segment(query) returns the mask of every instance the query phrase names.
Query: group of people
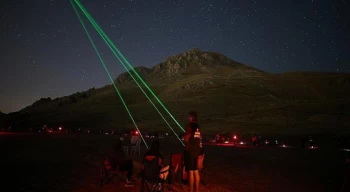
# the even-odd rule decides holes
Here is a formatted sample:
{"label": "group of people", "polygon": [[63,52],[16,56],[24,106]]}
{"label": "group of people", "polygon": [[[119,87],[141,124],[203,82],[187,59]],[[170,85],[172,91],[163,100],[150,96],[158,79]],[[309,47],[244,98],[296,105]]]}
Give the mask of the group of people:
{"label": "group of people", "polygon": [[[189,188],[189,192],[199,191],[200,180],[200,176],[198,168],[198,159],[201,154],[203,154],[201,129],[198,123],[198,115],[195,111],[189,112],[189,121],[184,137],[185,144],[184,155],[184,163],[188,178]],[[114,151],[108,157],[108,161],[110,162],[112,169],[118,169],[122,172],[127,172],[127,179],[125,185],[128,186],[134,186],[131,180],[133,171],[133,164],[132,160],[127,159],[125,154],[122,148],[122,142],[118,141],[114,148]],[[154,140],[151,145],[151,149],[144,154],[143,160],[150,156],[157,157],[160,169],[163,165],[163,157],[160,151],[160,145],[159,140]]]}

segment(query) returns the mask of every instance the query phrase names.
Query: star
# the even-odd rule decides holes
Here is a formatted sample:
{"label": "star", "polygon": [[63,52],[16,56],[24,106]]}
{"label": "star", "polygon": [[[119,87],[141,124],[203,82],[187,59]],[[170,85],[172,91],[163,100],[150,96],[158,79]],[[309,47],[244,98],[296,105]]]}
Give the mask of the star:
{"label": "star", "polygon": [[[348,70],[344,63],[349,63],[347,55],[350,51],[346,45],[350,44],[347,34],[347,20],[342,18],[350,18],[348,12],[344,11],[347,5],[344,0],[327,3],[311,0],[309,8],[302,9],[298,6],[293,4],[276,4],[258,1],[197,1],[166,1],[162,0],[146,1],[136,1],[128,0],[123,5],[114,0],[103,0],[105,1],[84,4],[91,15],[110,38],[133,65],[144,65],[150,68],[162,61],[170,55],[181,53],[193,47],[198,47],[202,50],[217,52],[248,65],[271,73],[278,72],[313,70],[327,70],[330,65],[341,72]],[[85,33],[73,11],[69,11],[70,5],[69,1],[57,1],[49,0],[39,5],[26,4],[28,11],[20,12],[14,9],[24,5],[16,1],[5,4],[0,9],[0,25],[2,37],[1,49],[4,55],[17,59],[9,62],[5,57],[3,63],[12,63],[16,66],[24,66],[29,63],[36,66],[28,75],[30,87],[38,87],[34,81],[36,72],[43,74],[50,73],[51,81],[55,87],[60,87],[59,72],[70,74],[64,77],[72,83],[76,78],[85,80],[77,83],[76,87],[86,87],[85,81],[93,80],[92,86],[101,87],[109,83],[108,78],[101,78],[102,74],[97,69],[99,61]],[[105,61],[112,61],[116,59],[87,19],[82,15],[92,37]],[[84,65],[84,77],[73,75],[71,71]],[[29,97],[43,97],[47,92],[45,88],[41,88]],[[37,67],[39,62],[49,63],[53,72],[47,72],[44,67]],[[113,65],[113,79],[125,69]],[[0,68],[0,76],[5,77],[10,67]],[[59,13],[60,7],[65,7],[65,14]],[[56,91],[69,94],[63,88]],[[6,89],[7,85],[1,84],[0,89]],[[67,89],[74,90],[73,85],[69,85]],[[26,73],[28,68],[22,69]],[[16,56],[11,55],[16,52]],[[58,94],[54,96],[64,96]]]}

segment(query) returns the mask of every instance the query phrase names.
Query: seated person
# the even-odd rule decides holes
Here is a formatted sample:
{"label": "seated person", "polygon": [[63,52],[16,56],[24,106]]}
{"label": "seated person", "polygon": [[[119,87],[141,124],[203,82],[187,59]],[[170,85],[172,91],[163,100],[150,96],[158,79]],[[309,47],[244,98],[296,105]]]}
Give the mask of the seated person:
{"label": "seated person", "polygon": [[143,163],[147,155],[148,156],[154,156],[158,158],[159,166],[161,169],[163,166],[163,158],[162,154],[161,154],[159,149],[160,147],[159,140],[154,140],[151,145],[151,149],[149,150],[144,154],[143,161]]}
{"label": "seated person", "polygon": [[[160,147],[159,140],[154,140],[152,144],[151,145],[151,149],[145,153],[142,161],[142,165],[141,176],[145,176],[148,177],[151,175],[158,175],[158,179],[159,178],[163,180],[166,180],[168,174],[169,166],[163,166],[163,157],[159,149]],[[158,166],[155,164],[148,164],[148,166],[147,173],[145,173],[146,169],[145,170],[146,161],[150,162],[153,161],[153,162],[156,161],[158,165]],[[147,174],[148,176],[144,175]],[[154,159],[157,158],[157,160]]]}
{"label": "seated person", "polygon": [[127,180],[125,185],[128,186],[133,186],[131,182],[131,179],[133,171],[133,164],[132,160],[128,160],[126,157],[124,152],[122,148],[122,144],[121,141],[118,141],[114,148],[113,152],[108,156],[108,160],[111,166],[112,171],[113,170],[118,170],[118,168],[120,172],[127,172]]}

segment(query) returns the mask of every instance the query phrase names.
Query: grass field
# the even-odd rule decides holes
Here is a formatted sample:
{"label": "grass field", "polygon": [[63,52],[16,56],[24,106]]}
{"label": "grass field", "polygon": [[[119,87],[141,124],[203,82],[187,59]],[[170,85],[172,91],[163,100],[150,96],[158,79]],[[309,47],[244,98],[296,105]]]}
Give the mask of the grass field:
{"label": "grass field", "polygon": [[[113,144],[118,137],[111,135],[67,134],[11,133],[0,133],[1,164],[1,191],[80,191],[84,192],[95,191],[139,191],[138,186],[131,188],[120,187],[116,188],[112,185],[107,185],[101,189],[99,185],[101,174],[100,163],[106,153],[111,150]],[[333,149],[321,146],[320,150],[312,150],[302,149],[297,145],[288,148],[270,147],[255,148],[251,147],[226,147],[205,145],[207,178],[208,186],[202,187],[202,191],[243,192],[296,192],[315,192],[324,191],[324,184],[332,182],[340,186],[344,183],[344,174],[349,174],[349,167],[345,166],[344,161],[346,154]],[[161,140],[161,149],[168,163],[170,153],[182,151],[182,146],[173,138],[167,137]],[[140,156],[131,156],[135,161],[135,175],[139,168]],[[289,136],[289,140],[297,144],[298,137]],[[142,146],[142,154],[146,148]]]}

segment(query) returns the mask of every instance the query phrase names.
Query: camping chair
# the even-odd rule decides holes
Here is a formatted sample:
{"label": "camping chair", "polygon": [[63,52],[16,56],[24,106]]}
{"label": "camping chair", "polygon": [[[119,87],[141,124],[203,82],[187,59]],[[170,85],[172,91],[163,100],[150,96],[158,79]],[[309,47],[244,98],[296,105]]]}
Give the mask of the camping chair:
{"label": "camping chair", "polygon": [[141,139],[139,139],[139,141],[138,139],[134,145],[132,142],[131,149],[131,154],[135,154],[140,155],[140,149]]}
{"label": "camping chair", "polygon": [[[115,169],[112,169],[112,167],[108,159],[109,158],[105,158],[102,164],[102,173],[103,177],[100,184],[101,187],[111,181],[117,187],[118,187],[123,178],[124,172],[120,172],[119,169],[119,167]],[[117,179],[116,183],[114,178],[117,178],[116,181]]]}
{"label": "camping chair", "polygon": [[182,189],[182,180],[183,174],[182,176],[184,166],[183,165],[183,155],[182,153],[179,153],[175,154],[171,154],[170,159],[170,175],[171,173],[170,181],[171,187],[169,188],[172,188],[173,184],[177,183],[175,182],[179,183],[179,184]]}
{"label": "camping chair", "polygon": [[166,168],[161,170],[160,167],[159,162],[159,158],[155,156],[146,156],[143,161],[143,171],[141,175],[141,183],[140,192],[144,192],[145,187],[147,190],[147,192],[164,192],[164,184],[167,178],[168,173],[169,171],[169,167]]}
{"label": "camping chair", "polygon": [[204,159],[205,155],[203,154],[198,157],[198,161],[197,165],[201,180],[201,183],[204,185],[206,185],[206,181],[204,165],[203,166],[204,162]]}

